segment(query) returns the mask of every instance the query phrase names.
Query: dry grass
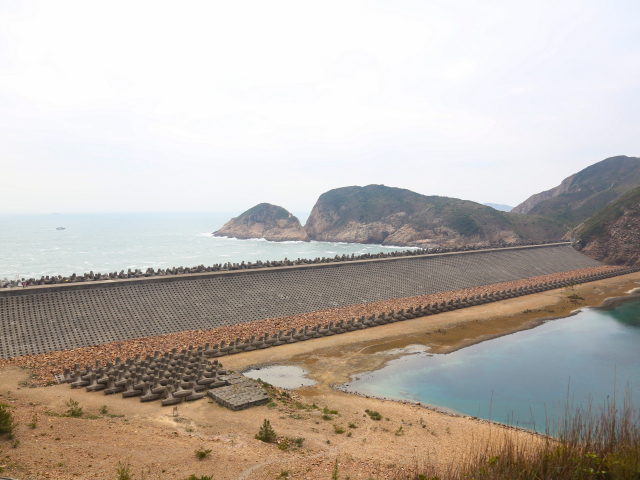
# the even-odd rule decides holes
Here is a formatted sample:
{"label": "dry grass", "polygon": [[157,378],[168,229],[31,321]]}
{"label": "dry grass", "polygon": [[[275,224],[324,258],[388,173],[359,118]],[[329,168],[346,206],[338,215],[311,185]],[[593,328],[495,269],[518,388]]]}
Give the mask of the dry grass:
{"label": "dry grass", "polygon": [[573,410],[568,407],[562,419],[552,426],[547,424],[547,435],[543,437],[532,436],[525,439],[512,430],[502,431],[483,444],[472,446],[466,456],[457,461],[443,465],[429,459],[423,460],[409,472],[398,473],[395,480],[468,480],[473,479],[494,480],[501,479],[536,480],[593,480],[597,479],[614,480],[640,480],[640,411],[633,406],[628,394],[622,406],[618,407],[615,403],[595,409],[590,405]]}

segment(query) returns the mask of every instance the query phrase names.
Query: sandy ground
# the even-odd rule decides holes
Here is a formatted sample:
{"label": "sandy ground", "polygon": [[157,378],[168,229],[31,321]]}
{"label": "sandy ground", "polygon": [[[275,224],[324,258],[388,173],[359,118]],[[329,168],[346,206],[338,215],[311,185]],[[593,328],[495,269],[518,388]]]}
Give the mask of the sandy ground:
{"label": "sandy ground", "polygon": [[[445,352],[500,335],[535,326],[544,318],[564,316],[582,305],[600,305],[605,298],[621,296],[640,285],[640,272],[577,286],[574,291],[561,289],[331,337],[223,358],[225,367],[240,371],[250,366],[277,363],[303,366],[318,383],[315,387],[299,389],[289,398],[274,390],[272,404],[233,413],[207,400],[178,406],[177,417],[171,407],[141,403],[136,400],[70,389],[68,385],[26,388],[30,370],[13,366],[0,370],[0,402],[8,404],[19,423],[14,438],[20,442],[14,449],[11,440],[0,439],[0,465],[5,475],[21,479],[115,479],[118,462],[129,462],[136,479],[184,479],[191,475],[210,475],[216,479],[330,479],[337,459],[340,479],[387,479],[421,461],[447,462],[459,458],[473,445],[498,436],[507,429],[480,420],[446,415],[414,405],[355,396],[332,390],[331,385],[349,380],[352,375],[378,368],[399,354],[394,350],[413,344],[429,345],[433,352]],[[301,446],[285,450],[256,440],[254,436],[265,418],[269,419],[279,437],[304,438]],[[83,407],[84,415],[79,418],[57,416],[65,413],[70,396]],[[194,452],[201,447],[212,452],[204,459],[198,461]],[[364,409],[379,411],[383,418],[379,421],[371,420]],[[574,302],[566,298],[574,292],[585,299]],[[322,407],[337,411],[323,418]],[[35,413],[37,417],[35,428],[28,427]],[[107,415],[99,412],[103,405],[107,406]],[[337,434],[334,425],[346,431]],[[527,433],[515,432],[525,438]]]}

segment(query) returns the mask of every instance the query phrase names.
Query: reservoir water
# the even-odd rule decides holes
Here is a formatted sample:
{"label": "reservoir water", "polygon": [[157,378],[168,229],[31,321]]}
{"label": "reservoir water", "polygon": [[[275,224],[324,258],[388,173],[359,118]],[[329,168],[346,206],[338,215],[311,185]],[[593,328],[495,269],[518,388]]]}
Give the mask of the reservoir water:
{"label": "reservoir water", "polygon": [[[131,269],[161,268],[232,262],[325,257],[337,255],[388,252],[407,248],[324,242],[269,242],[262,240],[243,240],[213,237],[212,232],[218,229],[234,215],[228,213],[139,213],[141,214],[0,215],[0,278],[39,278],[43,276],[80,274],[91,271],[103,273]],[[308,218],[304,214],[297,217],[303,222]]]}
{"label": "reservoir water", "polygon": [[640,393],[640,301],[635,300],[607,310],[588,308],[571,317],[550,321],[538,327],[480,343],[448,354],[430,354],[426,352],[408,355],[392,361],[381,369],[359,377],[346,386],[346,390],[376,396],[416,401],[472,416],[533,428],[544,431],[546,419],[558,419],[558,412],[563,413],[568,393],[570,406],[586,405],[590,399],[596,405],[613,401],[615,379],[617,399],[621,401],[627,388],[633,393]]}

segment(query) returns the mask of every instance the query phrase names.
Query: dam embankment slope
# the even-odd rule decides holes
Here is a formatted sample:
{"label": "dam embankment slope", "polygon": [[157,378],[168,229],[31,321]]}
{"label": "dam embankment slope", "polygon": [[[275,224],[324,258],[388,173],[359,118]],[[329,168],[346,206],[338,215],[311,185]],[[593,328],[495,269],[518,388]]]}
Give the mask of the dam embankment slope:
{"label": "dam embankment slope", "polygon": [[50,285],[0,292],[0,358],[41,353],[190,330],[206,329],[345,306],[468,288],[597,266],[602,264],[576,251],[568,244],[545,245],[403,257],[265,269],[216,272],[181,277],[159,277],[65,285]]}

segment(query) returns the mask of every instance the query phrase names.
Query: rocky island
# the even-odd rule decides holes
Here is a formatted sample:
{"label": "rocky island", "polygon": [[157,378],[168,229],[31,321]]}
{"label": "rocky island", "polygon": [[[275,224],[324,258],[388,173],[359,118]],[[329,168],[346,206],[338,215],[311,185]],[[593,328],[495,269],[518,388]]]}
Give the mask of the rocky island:
{"label": "rocky island", "polygon": [[311,241],[298,219],[284,208],[267,203],[261,203],[249,209],[237,217],[230,220],[220,229],[212,234],[218,237],[231,237],[241,239],[263,238],[270,241]]}

